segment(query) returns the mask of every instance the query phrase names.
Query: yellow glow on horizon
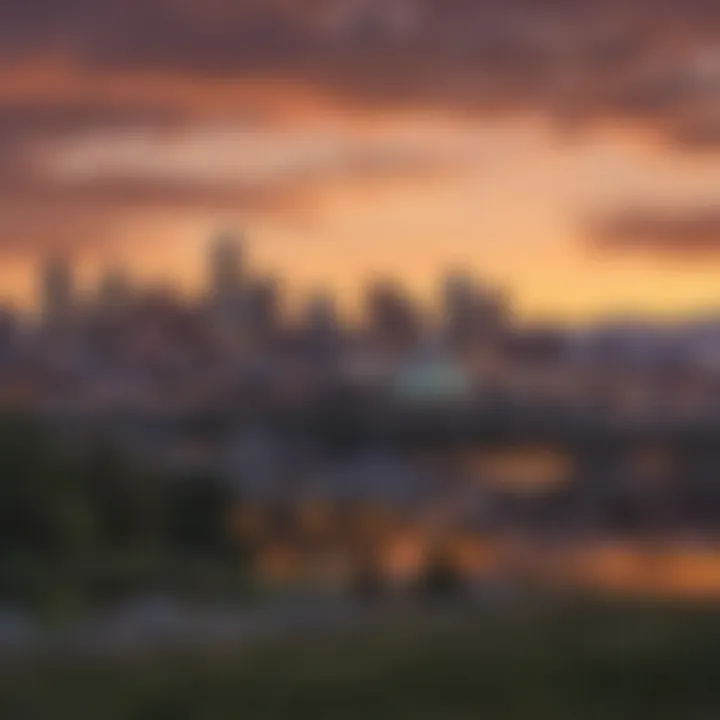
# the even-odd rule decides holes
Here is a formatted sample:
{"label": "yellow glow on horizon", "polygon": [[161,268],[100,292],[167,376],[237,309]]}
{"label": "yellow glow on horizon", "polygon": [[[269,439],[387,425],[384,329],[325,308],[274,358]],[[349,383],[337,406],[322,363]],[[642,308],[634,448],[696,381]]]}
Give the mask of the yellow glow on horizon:
{"label": "yellow glow on horizon", "polygon": [[[352,312],[358,307],[364,283],[374,275],[394,276],[428,305],[433,303],[441,273],[460,264],[507,291],[519,316],[574,321],[609,313],[646,313],[668,317],[720,305],[720,259],[679,265],[655,259],[601,258],[588,248],[582,225],[586,212],[651,199],[657,204],[712,203],[720,186],[720,166],[709,157],[687,156],[659,149],[652,138],[631,128],[609,127],[573,141],[558,137],[546,120],[535,116],[477,117],[430,108],[360,108],[307,85],[260,78],[225,80],[159,73],[90,72],[64,57],[0,67],[0,98],[8,102],[88,101],[111,107],[134,106],[182,111],[194,123],[190,131],[175,130],[163,143],[145,145],[144,165],[114,167],[122,146],[109,130],[101,139],[99,177],[166,180],[173,172],[169,159],[183,157],[180,180],[192,181],[198,161],[210,185],[262,177],[278,183],[279,195],[266,206],[249,204],[224,211],[189,205],[125,208],[108,214],[106,238],[98,238],[97,252],[78,258],[84,285],[106,258],[124,264],[141,282],[169,281],[190,293],[203,287],[205,241],[220,227],[235,226],[247,237],[251,265],[280,277],[293,298],[320,285],[337,294],[342,306]],[[241,136],[236,153],[217,163],[217,179],[204,151],[219,153],[216,133],[241,128],[240,118],[252,109],[267,113],[267,148],[256,148],[252,167],[232,168],[243,159]],[[8,258],[0,272],[4,296],[32,305],[37,250],[25,256]],[[351,159],[379,149],[391,153],[399,149],[423,162],[372,175],[354,171]],[[311,176],[297,178],[297,167],[280,161],[293,155],[310,159]],[[274,138],[287,150],[271,152]],[[332,144],[334,155],[323,146],[322,137]],[[48,173],[55,183],[69,182],[65,179]]]}

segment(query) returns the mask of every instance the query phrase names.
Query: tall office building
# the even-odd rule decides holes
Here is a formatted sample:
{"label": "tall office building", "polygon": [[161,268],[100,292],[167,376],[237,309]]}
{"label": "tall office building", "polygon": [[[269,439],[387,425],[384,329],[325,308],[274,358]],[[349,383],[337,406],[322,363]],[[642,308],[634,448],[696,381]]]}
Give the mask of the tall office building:
{"label": "tall office building", "polygon": [[304,313],[304,326],[308,332],[317,336],[322,336],[335,334],[340,327],[340,322],[339,315],[334,298],[329,293],[322,291],[315,291],[306,302]]}
{"label": "tall office building", "polygon": [[132,301],[133,293],[132,283],[123,269],[116,266],[110,266],[104,270],[99,279],[96,291],[96,300],[98,309],[105,312],[115,313],[128,307]]}
{"label": "tall office building", "polygon": [[418,344],[422,331],[422,320],[419,310],[414,304],[412,298],[407,295],[402,287],[391,281],[381,279],[374,282],[367,288],[366,305],[366,316],[369,330],[374,341],[386,349],[395,350],[408,350]]}
{"label": "tall office building", "polygon": [[450,273],[443,278],[442,293],[442,319],[446,340],[453,345],[466,343],[475,340],[481,331],[479,313],[482,302],[482,295],[479,287],[471,276],[463,272],[458,271]]}
{"label": "tall office building", "polygon": [[243,272],[243,261],[242,240],[236,235],[229,232],[224,232],[217,235],[212,241],[209,252],[208,282],[209,286],[208,290],[211,298],[216,305],[223,305],[236,302],[242,288]]}
{"label": "tall office building", "polygon": [[226,337],[235,341],[240,341],[245,329],[245,310],[246,292],[243,262],[243,252],[241,239],[233,233],[221,232],[213,239],[209,248],[208,267],[208,305],[214,325]]}
{"label": "tall office building", "polygon": [[254,341],[263,341],[271,338],[278,329],[281,321],[281,296],[279,284],[274,278],[252,278],[246,283],[247,287],[244,293],[244,314],[250,338]]}
{"label": "tall office building", "polygon": [[484,343],[495,340],[504,322],[507,309],[502,295],[494,289],[479,283],[469,274],[460,271],[450,273],[444,278],[442,290],[442,323],[445,340],[452,348],[459,350],[471,348],[479,343]]}
{"label": "tall office building", "polygon": [[74,278],[71,264],[66,258],[59,256],[53,256],[45,260],[40,271],[39,293],[40,297],[40,311],[43,323],[48,327],[59,328],[66,327],[72,318],[76,303]]}

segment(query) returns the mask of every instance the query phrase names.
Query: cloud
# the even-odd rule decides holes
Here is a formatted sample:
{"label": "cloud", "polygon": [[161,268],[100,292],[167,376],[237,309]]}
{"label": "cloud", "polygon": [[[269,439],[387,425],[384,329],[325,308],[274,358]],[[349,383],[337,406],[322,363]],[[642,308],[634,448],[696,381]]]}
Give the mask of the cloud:
{"label": "cloud", "polygon": [[43,201],[75,200],[108,207],[189,206],[211,209],[279,209],[297,206],[297,201],[333,184],[363,181],[395,182],[404,179],[436,178],[445,173],[456,173],[484,156],[486,149],[475,133],[431,124],[414,127],[405,122],[391,123],[367,129],[353,129],[337,123],[326,122],[293,128],[260,126],[202,125],[175,128],[82,130],[36,137],[33,142],[9,147],[4,168],[0,170],[0,193]]}
{"label": "cloud", "polygon": [[[0,213],[3,219],[0,241],[0,250],[4,260],[35,259],[39,254],[54,253],[82,256],[91,256],[98,251],[103,252],[110,250],[114,242],[110,233],[111,217],[100,208],[74,202],[46,202],[41,204],[17,198],[8,198],[3,195],[0,205]],[[96,241],[102,237],[102,244]]]}
{"label": "cloud", "polygon": [[[41,0],[0,0],[0,200],[35,206],[38,216],[73,227],[78,223],[57,207],[65,205],[96,219],[114,211],[154,207],[282,209],[304,201],[314,189],[331,183],[421,177],[461,171],[468,151],[464,138],[453,147],[432,137],[405,144],[399,137],[372,138],[372,132],[336,136],[324,125],[322,142],[307,150],[310,135],[328,119],[351,128],[412,109],[415,115],[450,114],[474,119],[499,114],[541,114],[557,122],[560,129],[607,123],[635,124],[678,151],[720,151],[720,4],[703,0],[621,0],[319,0]],[[604,245],[637,246],[642,236],[646,245],[703,247],[713,243],[688,219],[654,220],[647,214],[593,229]],[[234,127],[238,135],[265,132],[261,139],[214,141],[220,126]],[[125,152],[129,136],[148,138],[133,166]],[[34,238],[25,215],[17,222],[17,237]],[[5,229],[0,243],[13,246],[12,229]],[[99,235],[95,223],[86,232]]]}
{"label": "cloud", "polygon": [[[479,112],[498,111],[545,112],[551,116],[580,123],[614,120],[641,122],[677,145],[714,144],[720,81],[720,63],[714,50],[720,37],[720,8],[706,0],[667,0],[659,10],[656,0],[548,0],[542,4],[521,0],[259,0],[189,2],[185,0],[145,0],[118,4],[110,0],[68,0],[64,2],[0,0],[0,56],[13,66],[21,59],[44,57],[69,59],[78,72],[67,92],[93,78],[100,79],[81,97],[64,97],[55,90],[38,88],[39,93],[54,94],[58,105],[69,102],[87,105],[89,114],[113,107],[120,117],[129,111],[172,112],[233,112],[234,99],[246,81],[261,80],[321,89],[340,101],[368,108],[414,106]],[[158,95],[141,97],[142,78],[154,77]],[[689,132],[686,114],[692,114],[698,131]],[[127,81],[134,76],[138,84],[134,98]],[[185,92],[187,103],[182,109],[179,95]],[[37,102],[25,91],[25,102]]]}
{"label": "cloud", "polygon": [[648,208],[635,208],[616,213],[594,222],[591,231],[592,246],[601,251],[620,254],[631,253],[679,259],[684,258],[700,258],[708,256],[720,256],[720,206],[709,206],[678,209]]}
{"label": "cloud", "polygon": [[60,125],[56,131],[33,136],[34,142],[10,145],[0,172],[0,211],[3,215],[3,226],[0,230],[0,253],[4,256],[27,255],[59,249],[89,256],[112,248],[115,224],[125,216],[152,211],[265,214],[294,223],[310,219],[327,190],[340,184],[379,183],[386,185],[409,180],[436,179],[445,173],[456,173],[485,156],[486,144],[478,142],[477,133],[421,124],[415,127],[404,122],[363,129],[327,122],[292,128],[256,125],[202,125],[129,128],[73,129]]}

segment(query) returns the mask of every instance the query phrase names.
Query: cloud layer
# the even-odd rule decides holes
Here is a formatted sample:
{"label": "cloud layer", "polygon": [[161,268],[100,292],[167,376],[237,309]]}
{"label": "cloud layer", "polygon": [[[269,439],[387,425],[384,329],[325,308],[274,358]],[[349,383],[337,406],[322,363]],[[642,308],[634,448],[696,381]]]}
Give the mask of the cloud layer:
{"label": "cloud layer", "polygon": [[679,259],[690,257],[720,256],[720,208],[715,206],[679,209],[645,208],[630,209],[605,218],[595,224],[593,235],[594,248],[615,253],[637,253]]}
{"label": "cloud layer", "polygon": [[[44,119],[54,128],[73,117],[79,122],[140,120],[169,123],[195,111],[206,113],[214,102],[219,112],[232,110],[227,97],[211,97],[206,88],[225,84],[231,97],[237,89],[231,84],[257,78],[274,79],[319,88],[346,102],[364,105],[412,105],[470,111],[542,111],[570,125],[600,120],[636,120],[681,146],[710,146],[720,142],[720,53],[716,50],[720,34],[720,8],[707,0],[667,0],[659,6],[655,0],[548,0],[542,3],[514,0],[227,0],[137,0],[119,4],[110,0],[40,0],[32,3],[4,0],[0,1],[0,56],[6,65],[34,58],[67,58],[79,72],[116,79],[116,87],[101,84],[82,98],[54,89],[55,101],[25,93],[24,97],[0,99],[0,126],[23,114],[36,131]],[[127,79],[154,73],[168,79],[156,98],[187,91],[187,105],[162,103],[128,93]],[[177,78],[194,78],[182,91]]]}
{"label": "cloud layer", "polygon": [[[35,213],[19,209],[0,237],[0,247],[33,249],[47,246],[48,229],[63,224],[69,238],[100,235],[115,211],[171,205],[205,208],[272,208],[292,201],[315,186],[364,179],[431,175],[463,167],[462,148],[420,140],[416,143],[349,132],[336,140],[326,130],[323,143],[302,150],[313,130],[329,120],[351,128],[383,115],[436,113],[473,118],[538,115],[549,119],[561,133],[600,125],[632,127],[657,139],[670,152],[707,154],[720,151],[720,7],[711,0],[376,0],[45,0],[0,0],[0,199],[9,207],[35,207]],[[703,210],[676,219],[634,210],[594,228],[599,245],[679,253],[691,248],[708,251],[716,242],[716,218]],[[133,166],[126,138],[151,138]],[[225,126],[236,128],[235,140],[224,140],[227,153],[213,146]],[[94,143],[94,154],[84,166],[78,158]]]}

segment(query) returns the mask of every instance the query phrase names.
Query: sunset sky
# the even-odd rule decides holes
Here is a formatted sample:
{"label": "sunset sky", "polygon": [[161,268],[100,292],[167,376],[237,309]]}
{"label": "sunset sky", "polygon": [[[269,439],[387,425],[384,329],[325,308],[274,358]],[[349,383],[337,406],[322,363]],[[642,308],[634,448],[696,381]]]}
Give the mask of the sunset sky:
{"label": "sunset sky", "polygon": [[509,291],[523,316],[580,319],[608,313],[680,314],[720,305],[720,3],[709,0],[148,0],[0,0],[0,282],[5,295],[24,303],[32,295],[34,265],[47,252],[69,252],[88,280],[104,262],[123,263],[142,279],[175,280],[190,291],[201,284],[206,239],[219,228],[234,227],[246,234],[253,265],[281,276],[292,294],[321,286],[335,290],[349,308],[366,278],[378,273],[397,276],[429,302],[438,276],[449,267],[465,266]]}

